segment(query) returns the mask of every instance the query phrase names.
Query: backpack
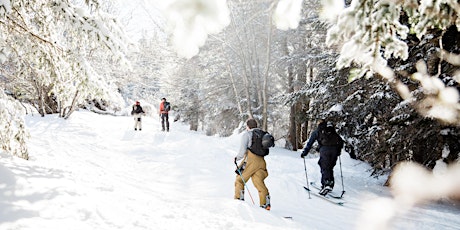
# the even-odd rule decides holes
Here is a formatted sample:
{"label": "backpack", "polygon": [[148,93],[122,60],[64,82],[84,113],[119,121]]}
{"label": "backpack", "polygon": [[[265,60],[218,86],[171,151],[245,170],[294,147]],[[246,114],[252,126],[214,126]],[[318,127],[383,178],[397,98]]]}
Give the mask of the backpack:
{"label": "backpack", "polygon": [[253,129],[252,132],[252,143],[250,148],[248,148],[251,152],[259,156],[265,156],[269,154],[269,148],[275,146],[274,139],[274,138],[271,134],[260,129]]}
{"label": "backpack", "polygon": [[170,103],[169,102],[165,102],[164,105],[164,110],[166,111],[170,111]]}
{"label": "backpack", "polygon": [[318,137],[318,141],[320,145],[325,146],[338,146],[342,147],[343,143],[343,141],[342,139],[337,133],[334,126],[332,125],[326,125],[328,126],[319,129]]}

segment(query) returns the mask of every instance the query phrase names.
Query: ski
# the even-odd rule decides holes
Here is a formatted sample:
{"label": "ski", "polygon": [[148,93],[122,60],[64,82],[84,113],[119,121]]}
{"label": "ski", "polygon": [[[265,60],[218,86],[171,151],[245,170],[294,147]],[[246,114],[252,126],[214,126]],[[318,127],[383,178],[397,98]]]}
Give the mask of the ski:
{"label": "ski", "polygon": [[318,194],[315,192],[311,192],[312,191],[308,188],[304,186],[305,190],[310,191],[311,193],[312,194],[316,196],[317,197],[322,198],[322,199],[337,205],[343,206],[344,204],[345,203],[340,201],[338,202],[328,198],[327,196],[323,196],[319,194]]}
{"label": "ski", "polygon": [[[326,196],[329,196],[336,199],[342,199],[343,193],[342,196],[340,196],[332,192],[328,192]],[[315,182],[310,182],[310,185],[319,191],[322,189],[318,186],[317,186]]]}

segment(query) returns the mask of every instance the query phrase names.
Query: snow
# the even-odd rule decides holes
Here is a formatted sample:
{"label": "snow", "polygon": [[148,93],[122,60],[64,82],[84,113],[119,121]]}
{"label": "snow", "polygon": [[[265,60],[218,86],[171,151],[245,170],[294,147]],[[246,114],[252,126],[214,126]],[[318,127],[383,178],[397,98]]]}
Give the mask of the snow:
{"label": "snow", "polygon": [[0,15],[3,16],[7,13],[11,12],[11,4],[10,0],[0,0]]}
{"label": "snow", "polygon": [[169,2],[164,6],[165,14],[171,28],[173,36],[172,41],[179,55],[186,58],[190,58],[198,54],[200,47],[204,45],[209,34],[217,34],[227,26],[230,24],[230,13],[226,1],[222,0],[175,0]]}
{"label": "snow", "polygon": [[280,0],[278,3],[273,16],[275,23],[276,27],[281,30],[296,29],[299,24],[301,17],[302,4],[303,0]]}
{"label": "snow", "polygon": [[345,2],[341,0],[323,0],[322,2],[321,0],[322,8],[320,14],[321,18],[331,22],[335,22],[340,14],[343,10],[345,7]]}
{"label": "snow", "polygon": [[[158,116],[144,117],[143,131],[134,132],[132,117],[100,115],[85,111],[77,111],[67,121],[54,115],[43,117],[32,115],[26,116],[26,123],[31,133],[29,162],[0,152],[0,229],[201,229],[382,229],[386,226],[391,229],[457,229],[460,224],[460,208],[447,200],[415,206],[404,212],[398,209],[398,204],[387,188],[382,186],[385,178],[370,177],[371,168],[364,163],[349,158],[348,154],[343,153],[335,169],[336,186],[334,192],[342,191],[340,172],[341,164],[344,180],[345,196],[343,208],[313,196],[309,199],[308,193],[302,188],[306,183],[304,161],[299,157],[300,152],[293,152],[277,147],[271,149],[270,155],[266,157],[269,176],[265,181],[270,191],[272,210],[267,211],[258,207],[257,191],[249,181],[249,191],[257,204],[252,204],[247,192],[245,202],[233,200],[235,174],[233,161],[240,141],[239,133],[226,138],[206,136],[202,133],[187,130],[187,125],[172,122],[170,133],[161,132]],[[319,181],[320,174],[316,155],[309,155],[305,162],[309,181]],[[422,185],[414,182],[416,187]],[[410,174],[414,178],[420,177]]]}
{"label": "snow", "polygon": [[334,111],[337,112],[343,111],[343,105],[339,104],[335,104],[337,105],[334,105],[328,110],[332,112]]}

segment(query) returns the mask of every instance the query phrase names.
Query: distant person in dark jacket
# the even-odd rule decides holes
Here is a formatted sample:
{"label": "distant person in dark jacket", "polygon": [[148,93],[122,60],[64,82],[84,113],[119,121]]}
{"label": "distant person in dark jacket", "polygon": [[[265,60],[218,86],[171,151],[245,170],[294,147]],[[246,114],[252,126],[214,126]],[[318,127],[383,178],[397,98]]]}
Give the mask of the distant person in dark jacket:
{"label": "distant person in dark jacket", "polygon": [[145,114],[145,113],[142,108],[139,101],[136,101],[135,105],[133,105],[131,113],[134,117],[134,122],[135,120],[134,126],[134,130],[137,131],[137,130],[141,131],[142,129],[141,117]]}
{"label": "distant person in dark jacket", "polygon": [[337,159],[341,152],[343,145],[343,141],[339,135],[335,132],[335,128],[332,123],[328,124],[325,120],[322,119],[318,121],[318,125],[317,129],[313,131],[301,155],[302,158],[306,156],[309,152],[313,145],[315,141],[318,141],[320,156],[318,163],[320,167],[321,171],[321,182],[322,188],[320,192],[321,195],[325,195],[333,189],[334,185],[334,174],[333,169],[336,164]]}

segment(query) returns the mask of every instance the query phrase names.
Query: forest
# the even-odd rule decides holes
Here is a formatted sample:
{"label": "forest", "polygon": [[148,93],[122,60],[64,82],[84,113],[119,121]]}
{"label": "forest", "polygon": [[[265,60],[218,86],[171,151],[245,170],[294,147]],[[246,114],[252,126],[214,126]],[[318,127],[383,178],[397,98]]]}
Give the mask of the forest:
{"label": "forest", "polygon": [[391,171],[400,161],[413,161],[432,169],[439,158],[449,164],[457,164],[460,153],[460,5],[457,1],[323,0],[263,0],[251,1],[229,0],[189,0],[133,2],[149,13],[149,33],[141,33],[138,39],[125,31],[135,11],[128,10],[124,1],[78,0],[5,0],[0,2],[0,115],[0,143],[3,151],[28,160],[27,141],[29,137],[23,116],[35,112],[43,116],[56,114],[67,120],[78,108],[106,114],[119,115],[137,99],[155,106],[162,96],[168,98],[179,121],[188,124],[190,129],[224,137],[243,129],[246,118],[256,118],[264,129],[270,131],[280,143],[294,154],[304,146],[318,119],[324,118],[334,122],[338,132],[346,142],[346,149],[352,158],[370,163],[375,170],[371,174],[378,175]]}

